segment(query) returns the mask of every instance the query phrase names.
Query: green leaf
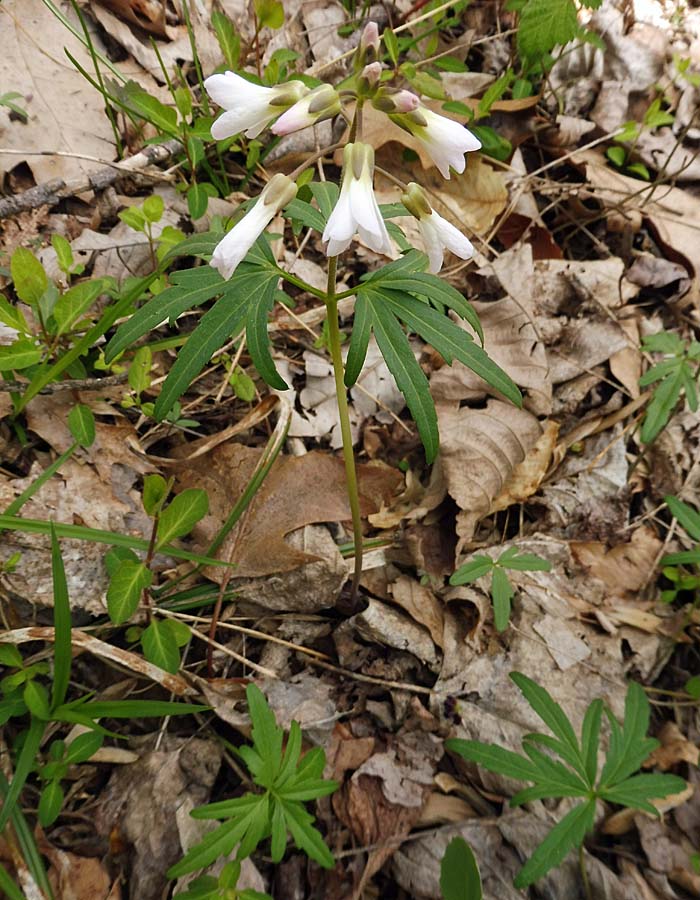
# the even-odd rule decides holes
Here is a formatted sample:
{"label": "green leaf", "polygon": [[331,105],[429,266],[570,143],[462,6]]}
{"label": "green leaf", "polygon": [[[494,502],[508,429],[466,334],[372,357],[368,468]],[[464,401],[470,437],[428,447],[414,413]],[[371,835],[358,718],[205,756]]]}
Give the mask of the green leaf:
{"label": "green leaf", "polygon": [[499,564],[505,568],[518,571],[551,571],[552,566],[550,562],[534,554],[525,553],[517,554],[517,549],[515,554],[505,559],[503,554],[499,559]]}
{"label": "green leaf", "polygon": [[70,764],[77,764],[88,761],[102,746],[104,739],[104,735],[99,732],[93,731],[80,734],[71,741],[66,750],[65,761]]}
{"label": "green leaf", "polygon": [[105,351],[106,362],[110,363],[122,352],[133,345],[136,341],[167,320],[173,321],[186,310],[200,305],[225,289],[226,284],[216,269],[206,266],[172,273],[170,277],[171,286],[138,309],[127,322],[120,326],[115,335],[108,344]]}
{"label": "green leaf", "polygon": [[246,693],[252,724],[252,729],[251,733],[254,746],[262,761],[263,767],[259,772],[255,773],[256,781],[262,786],[267,787],[271,786],[281,766],[282,754],[283,732],[277,725],[274,714],[270,708],[263,693],[252,681],[247,687]]}
{"label": "green leaf", "polygon": [[176,879],[191,872],[204,869],[217,859],[228,857],[246,830],[247,823],[244,819],[224,823],[205,836],[202,841],[190,849],[184,858],[170,868],[167,872],[168,879]]}
{"label": "green leaf", "polygon": [[254,7],[258,22],[261,27],[268,27],[275,30],[281,28],[284,23],[284,8],[282,3],[277,0],[254,0]]}
{"label": "green leaf", "polygon": [[110,618],[114,624],[122,624],[132,617],[137,609],[144,589],[151,585],[153,577],[152,572],[142,563],[124,559],[111,577],[107,592],[107,607]]}
{"label": "green leaf", "polygon": [[405,334],[391,312],[381,303],[381,299],[376,303],[368,299],[372,314],[374,331],[378,346],[386,363],[407,403],[418,429],[425,451],[427,463],[432,463],[437,455],[439,444],[437,417],[430,393],[427,378],[416,361]]}
{"label": "green leaf", "polygon": [[330,180],[325,182],[310,182],[309,187],[322,215],[324,218],[324,224],[330,216],[338,200],[339,194],[339,186]]}
{"label": "green leaf", "polygon": [[619,747],[613,739],[617,733],[613,727],[611,735],[610,749],[600,779],[601,789],[607,789],[626,778],[637,770],[658,742],[646,738],[650,719],[650,706],[644,689],[637,682],[630,682],[625,701],[625,714]]}
{"label": "green leaf", "polygon": [[124,87],[128,107],[132,111],[155,126],[158,130],[172,137],[180,137],[177,125],[177,113],[175,109],[168,107],[142,89],[136,82],[130,81]]}
{"label": "green leaf", "polygon": [[511,609],[511,601],[514,594],[514,590],[504,570],[498,566],[493,569],[491,591],[494,610],[494,617],[496,629],[499,633],[505,631],[508,627]]}
{"label": "green leaf", "polygon": [[660,815],[658,809],[649,801],[661,799],[670,795],[679,793],[686,790],[687,785],[684,779],[677,776],[665,774],[639,774],[619,782],[613,787],[600,791],[601,798],[620,805],[637,809],[642,809],[654,815]]}
{"label": "green leaf", "polygon": [[517,39],[521,55],[530,60],[537,60],[556,46],[565,44],[574,39],[578,30],[576,8],[572,0],[529,0],[521,13]]}
{"label": "green leaf", "polygon": [[132,229],[139,232],[144,232],[147,224],[147,220],[141,208],[135,206],[133,207],[128,207],[118,213],[119,219]]}
{"label": "green leaf", "polygon": [[640,440],[644,443],[651,443],[665,427],[678,401],[683,383],[683,366],[679,365],[673,373],[668,375],[654,391],[646,411],[640,434]]}
{"label": "green leaf", "polygon": [[595,800],[592,799],[585,803],[576,805],[566,815],[549,833],[520,871],[513,882],[517,889],[526,888],[562,862],[571,849],[581,844],[587,832],[593,827],[595,814]]}
{"label": "green leaf", "polygon": [[152,194],[144,200],[142,207],[144,215],[148,221],[153,224],[158,222],[162,218],[164,211],[164,201],[161,195],[156,194]]}
{"label": "green leaf", "polygon": [[20,309],[9,302],[5,296],[0,293],[0,321],[12,328],[23,334],[28,332],[28,325],[24,316]]}
{"label": "green leaf", "polygon": [[293,839],[297,847],[306,853],[309,858],[315,861],[324,868],[332,868],[335,863],[334,858],[319,832],[312,825],[314,819],[300,804],[286,801],[279,801],[282,806],[286,822]]}
{"label": "green leaf", "polygon": [[182,348],[164,383],[155,407],[155,419],[162,421],[193,379],[204,367],[219,348],[232,336],[240,332],[244,324],[249,304],[257,299],[261,293],[266,293],[270,283],[278,277],[276,272],[262,271],[257,267],[253,268],[241,265],[232,279],[225,284],[221,298],[203,317]]}
{"label": "green leaf", "polygon": [[160,549],[173,540],[188,534],[192,529],[208,512],[209,504],[207,493],[201,489],[186,489],[176,496],[160,515],[157,532],[156,549]]}
{"label": "green leaf", "polygon": [[305,201],[295,198],[284,209],[284,215],[288,218],[300,221],[303,226],[308,228],[312,228],[321,233],[325,230],[326,220],[321,211],[315,208]]}
{"label": "green leaf", "polygon": [[144,392],[150,387],[151,381],[150,371],[152,364],[152,352],[149,346],[144,346],[138,348],[129,367],[128,376],[129,385],[137,396]]}
{"label": "green leaf", "polygon": [[591,703],[587,710],[583,720],[581,736],[581,746],[585,772],[590,786],[595,784],[597,772],[600,728],[603,709],[603,700],[597,699]]}
{"label": "green leaf", "polygon": [[399,318],[412,330],[433,346],[449,364],[456,358],[517,406],[522,407],[522,398],[518,389],[511,379],[497,364],[492,361],[481,347],[477,346],[468,334],[445,316],[406,293],[393,290],[382,290],[381,297],[395,315]]}
{"label": "green leaf", "polygon": [[496,101],[500,100],[515,79],[515,75],[512,69],[508,68],[506,72],[495,81],[488,86],[482,97],[479,101],[476,117],[483,118],[489,114],[492,106]]}
{"label": "green leaf", "polygon": [[48,694],[44,686],[32,680],[26,682],[23,692],[23,699],[28,709],[32,716],[43,721],[47,721],[50,716],[50,706]]}
{"label": "green leaf", "polygon": [[68,417],[68,426],[71,434],[74,440],[83,447],[88,448],[94,443],[96,436],[95,418],[90,407],[84,404],[76,404],[70,411]]}
{"label": "green leaf", "polygon": [[165,479],[159,474],[152,474],[144,477],[143,495],[142,500],[145,512],[151,517],[156,516],[160,511],[169,493],[169,486]]}
{"label": "green leaf", "polygon": [[246,323],[246,342],[253,362],[258,372],[268,385],[275,389],[284,391],[289,387],[278,373],[270,352],[270,342],[267,328],[268,322],[268,315],[274,305],[277,287],[277,278],[275,274],[267,278],[265,285],[250,298]]}
{"label": "green leaf", "polygon": [[153,664],[172,674],[177,673],[180,663],[180,655],[177,642],[168,622],[154,619],[141,635],[141,642],[146,659]]}
{"label": "green leaf", "polygon": [[399,56],[399,47],[398,40],[394,32],[391,28],[386,28],[382,35],[382,40],[391,61],[395,65],[397,64]]}
{"label": "green leaf", "polygon": [[227,67],[232,70],[239,69],[241,44],[240,37],[232,21],[223,13],[216,10],[211,14],[211,24],[213,28]]}
{"label": "green leaf", "polygon": [[365,295],[359,295],[356,300],[354,311],[354,318],[347,358],[346,360],[344,381],[347,387],[352,387],[361,373],[365,360],[371,333],[371,316]]}
{"label": "green leaf", "polygon": [[666,495],[664,499],[672,515],[694,540],[700,541],[700,512],[681,500],[671,495]]}
{"label": "green leaf", "polygon": [[473,557],[470,561],[461,566],[450,578],[449,583],[452,585],[460,585],[468,583],[472,583],[487,574],[491,572],[494,566],[493,560],[489,557],[484,555],[478,555]]}
{"label": "green leaf", "polygon": [[203,185],[197,183],[190,186],[187,192],[187,198],[188,210],[192,219],[198,219],[205,215],[208,207],[209,196]]}
{"label": "green leaf", "polygon": [[607,148],[606,153],[607,158],[616,166],[620,168],[624,166],[627,156],[627,152],[625,148],[618,145]]}
{"label": "green leaf", "polygon": [[546,690],[531,679],[519,672],[511,672],[509,677],[516,685],[535,712],[557,737],[575,753],[580,759],[580,752],[576,735],[568,718],[559,704],[554,701]]}
{"label": "green leaf", "polygon": [[12,253],[10,268],[15,291],[19,299],[31,306],[37,306],[49,284],[48,279],[43,267],[37,258],[26,248],[19,247]]}
{"label": "green leaf", "polygon": [[72,628],[70,603],[64,565],[55,529],[51,528],[51,548],[54,613],[54,669],[52,687],[51,709],[56,708],[64,702],[68,689],[72,664]]}
{"label": "green leaf", "polygon": [[64,793],[58,780],[54,780],[45,785],[41,792],[39,801],[38,814],[39,823],[44,827],[48,827],[55,822],[60,813],[64,798]]}
{"label": "green leaf", "polygon": [[497,773],[519,781],[537,781],[537,769],[529,759],[494,744],[458,739],[448,739],[445,743],[446,749],[456,753],[466,760],[475,763],[489,771]]}
{"label": "green leaf", "polygon": [[38,363],[42,357],[42,350],[35,345],[32,341],[26,338],[21,338],[8,346],[0,346],[0,372],[15,370],[22,370]]}
{"label": "green leaf", "polygon": [[62,720],[58,712],[68,712],[76,706],[91,719],[109,718],[122,719],[155,718],[178,715],[188,715],[209,710],[208,706],[178,702],[149,700],[99,701],[86,700],[77,704],[65,704],[54,712],[54,719]]}
{"label": "green leaf", "polygon": [[454,837],[448,845],[441,862],[440,886],[444,900],[482,900],[483,895],[480,874],[473,851],[462,837]]}
{"label": "green leaf", "polygon": [[0,643],[0,665],[9,667],[22,668],[23,664],[23,660],[19,649],[14,645],[10,644]]}
{"label": "green leaf", "polygon": [[482,145],[480,152],[492,158],[502,161],[506,161],[512,156],[513,150],[513,145],[509,140],[496,132],[492,127],[484,125],[470,125],[470,130],[480,141]]}

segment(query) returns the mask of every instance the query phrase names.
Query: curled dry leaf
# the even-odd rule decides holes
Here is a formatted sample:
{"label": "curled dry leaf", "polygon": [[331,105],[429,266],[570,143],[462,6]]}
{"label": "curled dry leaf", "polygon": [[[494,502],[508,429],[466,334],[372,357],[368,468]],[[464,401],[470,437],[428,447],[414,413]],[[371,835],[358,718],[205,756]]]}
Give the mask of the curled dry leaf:
{"label": "curled dry leaf", "polygon": [[457,530],[460,540],[457,550],[473,537],[478,521],[491,511],[493,502],[502,492],[517,465],[523,461],[542,434],[542,428],[536,417],[529,412],[497,400],[489,400],[485,409],[460,408],[457,403],[439,403],[437,407],[441,441],[440,455],[448,491],[460,508],[457,518]]}
{"label": "curled dry leaf", "polygon": [[43,838],[39,843],[39,848],[50,864],[48,876],[55,896],[67,900],[121,900],[122,894],[118,879],[113,882],[100,859],[82,857],[55,847]]}
{"label": "curled dry leaf", "polygon": [[652,529],[643,526],[634,530],[629,542],[618,544],[609,549],[603,542],[571,542],[572,553],[578,562],[594,577],[599,579],[603,582],[610,597],[628,596],[636,593],[648,583],[655,570],[658,555],[664,545]]}
{"label": "curled dry leaf", "polygon": [[442,604],[430,589],[409,576],[401,575],[390,587],[391,595],[394,601],[417,622],[427,628],[435,644],[442,648],[443,642],[444,613]]}

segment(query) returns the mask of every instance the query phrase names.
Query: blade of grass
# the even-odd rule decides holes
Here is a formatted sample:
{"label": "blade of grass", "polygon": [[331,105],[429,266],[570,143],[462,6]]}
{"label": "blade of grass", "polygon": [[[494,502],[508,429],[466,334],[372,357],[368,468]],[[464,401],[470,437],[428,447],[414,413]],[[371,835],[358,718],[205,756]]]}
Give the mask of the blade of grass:
{"label": "blade of grass", "polygon": [[[53,899],[53,893],[32,831],[20,809],[16,807],[11,813],[10,820],[22,857],[35,882],[48,898]],[[0,771],[0,796],[4,804],[9,788],[9,783],[1,769]]]}
{"label": "blade of grass", "polygon": [[0,889],[6,896],[8,900],[26,900],[25,896],[19,889],[6,870],[3,865],[0,864]]}
{"label": "blade of grass", "polygon": [[54,645],[54,668],[52,688],[52,708],[59,706],[64,702],[69,684],[72,660],[71,645],[71,611],[65,569],[55,529],[51,522],[52,566],[55,640]]}
{"label": "blade of grass", "polygon": [[14,775],[4,799],[3,805],[0,811],[0,832],[5,828],[15,808],[27,778],[33,767],[39,750],[46,726],[46,723],[36,718],[32,718],[16,763]]}
{"label": "blade of grass", "polygon": [[79,446],[77,442],[75,442],[50,465],[17,497],[7,507],[4,511],[3,515],[10,516],[16,516],[24,505],[61,467],[73,454]]}
{"label": "blade of grass", "polygon": [[[53,525],[57,537],[62,538],[82,540],[130,548],[136,550],[148,551],[149,541],[143,539],[108,531],[61,523],[53,523],[48,521],[0,515],[0,530],[8,530],[49,535]],[[161,554],[206,565],[232,566],[232,564],[167,545],[159,549]]]}
{"label": "blade of grass", "polygon": [[[51,12],[88,50],[89,46],[84,37],[73,25],[51,0],[41,0],[44,4]],[[111,61],[95,50],[98,59],[122,82],[126,83],[128,79],[111,63]]]}

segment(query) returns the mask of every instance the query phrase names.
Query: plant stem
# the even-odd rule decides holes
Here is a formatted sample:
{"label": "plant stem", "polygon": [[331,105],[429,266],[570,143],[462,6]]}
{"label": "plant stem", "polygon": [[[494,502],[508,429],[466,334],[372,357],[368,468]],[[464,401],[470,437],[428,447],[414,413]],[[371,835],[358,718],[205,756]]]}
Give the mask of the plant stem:
{"label": "plant stem", "polygon": [[328,332],[328,343],[333,365],[337,404],[340,421],[347,485],[348,497],[352,516],[355,557],[351,599],[354,600],[357,595],[362,570],[363,538],[358,485],[353,448],[347,398],[347,391],[344,381],[344,369],[342,357],[336,288],[337,257],[330,257],[329,262],[327,295],[325,301],[327,310]]}
{"label": "plant stem", "polygon": [[584,844],[582,842],[579,848],[579,866],[582,880],[584,895],[587,900],[593,900],[593,896],[585,862],[585,857]]}

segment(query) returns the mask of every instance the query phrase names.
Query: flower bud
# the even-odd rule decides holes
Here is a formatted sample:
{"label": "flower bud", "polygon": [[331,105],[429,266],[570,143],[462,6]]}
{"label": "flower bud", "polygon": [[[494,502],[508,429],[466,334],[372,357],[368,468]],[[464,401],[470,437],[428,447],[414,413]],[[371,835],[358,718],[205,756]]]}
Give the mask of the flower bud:
{"label": "flower bud", "polygon": [[380,62],[376,61],[365,66],[358,77],[358,86],[360,90],[365,92],[374,87],[380,81],[383,66]]}
{"label": "flower bud", "polygon": [[445,248],[463,259],[470,259],[474,253],[474,248],[468,239],[453,225],[432,209],[422,189],[418,184],[410,182],[401,197],[401,201],[406,208],[418,221],[418,225],[429,260],[429,271],[436,275],[442,267]]}
{"label": "flower bud", "polygon": [[375,22],[369,21],[365,27],[361,35],[355,58],[355,69],[361,69],[368,63],[374,62],[379,58],[380,46],[380,37],[378,27]]}
{"label": "flower bud", "polygon": [[384,89],[380,89],[375,97],[372,101],[373,106],[383,112],[390,114],[405,114],[417,112],[420,102],[418,97],[408,90],[392,91]]}
{"label": "flower bud", "polygon": [[274,124],[270,129],[274,134],[285,135],[309,126],[338,114],[341,107],[339,95],[331,85],[323,84],[313,90],[288,109]]}

